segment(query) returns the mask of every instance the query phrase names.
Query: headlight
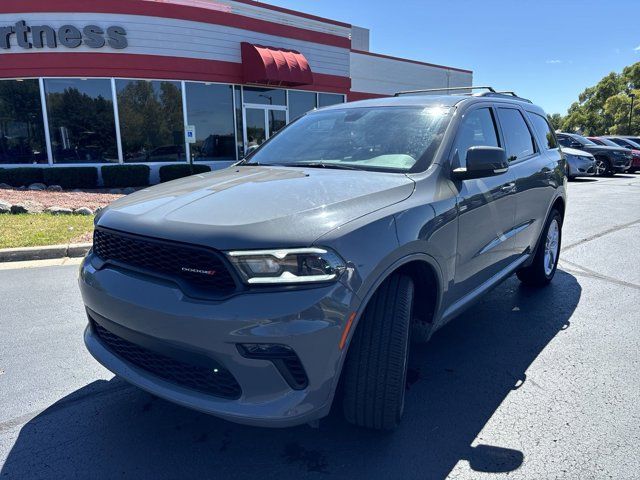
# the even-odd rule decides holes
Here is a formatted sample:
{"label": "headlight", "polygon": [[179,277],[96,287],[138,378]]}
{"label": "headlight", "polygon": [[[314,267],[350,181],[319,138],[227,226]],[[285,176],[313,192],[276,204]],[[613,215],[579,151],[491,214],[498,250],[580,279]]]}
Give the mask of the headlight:
{"label": "headlight", "polygon": [[331,250],[324,248],[299,248],[295,249],[258,250],[250,251],[234,251],[226,253],[245,283],[254,285],[259,284],[287,284],[324,282],[336,280],[346,267],[344,260]]}

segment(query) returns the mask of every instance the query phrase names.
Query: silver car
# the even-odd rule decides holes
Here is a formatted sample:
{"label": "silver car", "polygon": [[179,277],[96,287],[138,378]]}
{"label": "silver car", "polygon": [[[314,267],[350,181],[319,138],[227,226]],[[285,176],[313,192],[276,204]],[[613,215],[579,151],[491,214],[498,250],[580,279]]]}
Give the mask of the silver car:
{"label": "silver car", "polygon": [[563,147],[562,150],[565,156],[567,163],[567,173],[569,179],[580,177],[595,176],[598,172],[598,168],[596,160],[594,156],[587,152],[567,147]]}
{"label": "silver car", "polygon": [[521,98],[491,90],[477,95],[408,95],[344,104],[314,111],[293,122],[236,166],[217,172],[193,176],[142,190],[115,202],[97,216],[93,247],[81,266],[79,282],[88,318],[84,339],[91,354],[108,369],[137,386],[172,402],[240,423],[284,427],[314,421],[327,415],[339,392],[345,419],[359,426],[391,430],[399,424],[404,408],[410,334],[416,327],[427,337],[513,273],[530,286],[543,287],[553,279],[557,266],[566,200],[566,163],[542,109]]}

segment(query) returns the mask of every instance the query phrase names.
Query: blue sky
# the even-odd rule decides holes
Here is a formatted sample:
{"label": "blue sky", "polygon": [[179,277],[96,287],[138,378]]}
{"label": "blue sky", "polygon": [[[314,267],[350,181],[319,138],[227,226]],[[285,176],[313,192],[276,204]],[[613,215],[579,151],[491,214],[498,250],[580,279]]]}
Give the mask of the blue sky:
{"label": "blue sky", "polygon": [[485,0],[481,1],[451,0],[398,0],[394,2],[377,0],[267,0],[272,4],[343,21],[371,29],[371,51],[474,70],[474,85],[491,85],[501,89],[515,90],[519,95],[530,98],[551,113],[564,113],[583,89],[594,84],[611,71],[621,71],[623,67],[640,60],[640,0]]}

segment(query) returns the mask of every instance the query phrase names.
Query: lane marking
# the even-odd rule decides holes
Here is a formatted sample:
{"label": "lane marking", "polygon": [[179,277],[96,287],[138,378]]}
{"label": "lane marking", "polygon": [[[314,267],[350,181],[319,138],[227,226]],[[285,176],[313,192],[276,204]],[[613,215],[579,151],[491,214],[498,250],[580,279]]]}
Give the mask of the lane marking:
{"label": "lane marking", "polygon": [[601,232],[597,234],[595,234],[563,247],[562,251],[568,250],[578,246],[584,243],[597,239],[614,232],[625,229],[640,223],[640,219],[624,224],[616,226]]}

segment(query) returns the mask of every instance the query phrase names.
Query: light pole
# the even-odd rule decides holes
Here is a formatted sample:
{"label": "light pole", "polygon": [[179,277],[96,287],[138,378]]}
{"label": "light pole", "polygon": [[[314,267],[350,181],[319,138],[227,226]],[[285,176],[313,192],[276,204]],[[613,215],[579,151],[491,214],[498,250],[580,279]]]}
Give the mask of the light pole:
{"label": "light pole", "polygon": [[631,130],[632,128],[632,123],[633,107],[634,103],[635,95],[634,93],[629,93],[629,97],[631,98],[631,102],[629,114],[628,127],[628,134],[631,135],[633,134]]}

